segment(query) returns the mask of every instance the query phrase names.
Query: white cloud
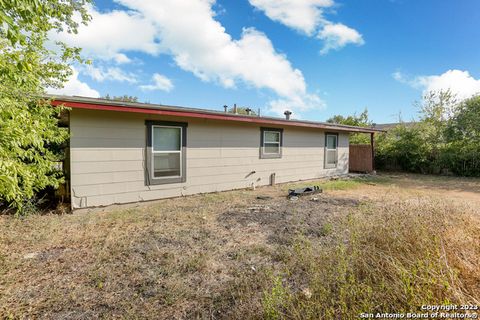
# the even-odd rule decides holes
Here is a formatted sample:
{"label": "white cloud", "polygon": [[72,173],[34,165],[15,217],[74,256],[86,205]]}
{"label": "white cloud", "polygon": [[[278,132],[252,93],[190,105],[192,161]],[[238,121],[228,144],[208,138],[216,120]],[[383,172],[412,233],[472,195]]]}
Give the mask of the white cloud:
{"label": "white cloud", "polygon": [[101,68],[103,67],[95,67],[90,65],[83,69],[82,68],[82,72],[98,82],[102,82],[106,80],[109,81],[115,81],[131,83],[136,83],[137,81],[136,76],[133,74],[124,72],[123,70],[117,67]]}
{"label": "white cloud", "polygon": [[[171,55],[178,66],[184,70],[192,73],[203,81],[217,83],[227,88],[233,88],[240,84],[245,84],[256,88],[272,90],[281,100],[290,102],[289,109],[321,108],[321,103],[313,106],[311,97],[316,95],[309,95],[304,77],[301,71],[293,67],[285,55],[277,52],[267,36],[254,28],[245,28],[239,39],[233,39],[215,18],[216,14],[212,8],[216,0],[192,0],[188,1],[166,0],[115,0],[127,10],[118,10],[102,13],[91,7],[92,21],[88,26],[80,26],[78,35],[61,34],[60,38],[70,44],[84,48],[84,52],[90,57],[125,63],[132,59],[127,55],[133,51],[142,52],[150,55],[165,54]],[[152,84],[143,86],[143,90],[171,90],[169,83],[157,77]],[[108,78],[102,73],[92,71],[94,77],[101,81]]]}
{"label": "white cloud", "polygon": [[131,60],[124,52],[132,51],[143,52],[154,55],[159,53],[159,45],[156,39],[157,31],[153,24],[150,20],[144,18],[140,13],[133,11],[114,10],[109,12],[99,12],[89,4],[88,11],[92,18],[88,25],[81,24],[78,28],[78,34],[71,34],[64,32],[59,34],[53,33],[50,34],[50,39],[63,41],[70,45],[82,48],[82,53],[89,57],[105,60],[112,60],[118,63],[129,63]]}
{"label": "white cloud", "polygon": [[392,77],[397,81],[402,83],[406,83],[408,82],[405,77],[403,73],[399,71],[395,71],[397,72],[392,73]]}
{"label": "white cloud", "polygon": [[325,8],[333,7],[335,4],[334,0],[249,0],[250,4],[256,8],[264,12],[271,19],[310,36],[317,35],[317,38],[324,41],[324,45],[320,52],[322,54],[326,54],[332,49],[337,50],[349,44],[363,45],[365,43],[361,34],[356,30],[341,23],[332,23],[323,16]]}
{"label": "white cloud", "polygon": [[325,102],[320,99],[317,95],[311,94],[313,95],[308,94],[301,98],[295,97],[284,99],[279,99],[271,101],[268,106],[268,110],[273,113],[277,115],[283,115],[285,110],[293,111],[291,117],[298,119],[302,118],[302,112],[317,109],[322,109],[326,107]]}
{"label": "white cloud", "polygon": [[325,19],[322,17],[323,9],[334,5],[334,0],[249,0],[250,4],[260,10],[264,11],[267,16],[271,19],[279,22],[289,27],[305,33],[311,35],[315,32],[317,28]]}
{"label": "white cloud", "polygon": [[151,91],[156,90],[167,91],[167,92],[171,91],[174,87],[172,81],[163,75],[156,73],[152,76],[153,84],[140,86],[141,89],[145,91]]}
{"label": "white cloud", "polygon": [[362,35],[358,31],[338,22],[337,24],[328,24],[318,33],[318,38],[324,40],[324,45],[320,52],[321,54],[325,54],[332,50],[337,50],[349,44],[363,45],[364,41]]}
{"label": "white cloud", "polygon": [[234,87],[240,82],[258,88],[266,88],[272,90],[280,97],[296,103],[289,108],[294,109],[308,104],[303,102],[308,97],[305,80],[301,71],[292,67],[286,56],[276,52],[271,42],[266,35],[253,28],[245,28],[239,40],[232,39],[219,22],[214,19],[215,13],[212,9],[215,0],[193,0],[188,2],[171,0],[165,0],[161,2],[150,0],[118,0],[121,4],[137,11],[154,23],[158,30],[162,49],[172,55],[178,66],[187,71],[191,72],[204,81],[214,81],[227,88]]}
{"label": "white cloud", "polygon": [[97,91],[91,88],[88,84],[83,82],[78,79],[78,71],[75,69],[73,69],[73,73],[69,79],[64,85],[64,87],[60,89],[56,88],[50,88],[46,91],[51,94],[63,95],[92,97],[96,98],[100,97],[100,93]]}
{"label": "white cloud", "polygon": [[424,94],[432,91],[449,90],[457,96],[457,98],[461,100],[469,98],[476,94],[480,94],[480,79],[476,79],[470,75],[468,71],[455,70],[449,70],[440,75],[419,76],[411,78],[398,71],[392,74],[393,78],[398,81],[417,89],[422,90]]}

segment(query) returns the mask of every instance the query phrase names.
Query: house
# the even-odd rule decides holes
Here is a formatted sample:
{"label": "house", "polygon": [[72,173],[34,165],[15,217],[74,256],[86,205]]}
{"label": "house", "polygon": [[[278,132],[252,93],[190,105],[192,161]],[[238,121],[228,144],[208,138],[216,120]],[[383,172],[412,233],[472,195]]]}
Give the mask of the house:
{"label": "house", "polygon": [[373,129],[299,120],[289,119],[235,114],[209,110],[138,103],[131,103],[82,97],[54,96],[52,105],[64,105],[72,108],[63,119],[70,131],[69,153],[64,166],[73,209],[134,202],[236,189],[346,174],[348,170],[349,154],[349,133],[360,132],[374,134],[377,130]]}

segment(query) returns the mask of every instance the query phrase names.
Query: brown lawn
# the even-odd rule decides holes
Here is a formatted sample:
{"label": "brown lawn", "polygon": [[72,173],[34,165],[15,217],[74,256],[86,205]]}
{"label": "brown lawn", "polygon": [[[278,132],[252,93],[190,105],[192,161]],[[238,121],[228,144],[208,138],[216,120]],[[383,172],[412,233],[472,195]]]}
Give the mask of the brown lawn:
{"label": "brown lawn", "polygon": [[[341,319],[356,318],[360,312],[417,311],[421,303],[440,304],[445,302],[480,304],[480,180],[403,174],[382,174],[376,177],[329,181],[317,181],[164,200],[148,203],[105,208],[65,215],[39,215],[22,218],[0,215],[0,318],[90,319],[95,318],[209,319],[280,318]],[[322,195],[309,196],[293,201],[285,198],[288,187],[320,184],[326,189]]]}

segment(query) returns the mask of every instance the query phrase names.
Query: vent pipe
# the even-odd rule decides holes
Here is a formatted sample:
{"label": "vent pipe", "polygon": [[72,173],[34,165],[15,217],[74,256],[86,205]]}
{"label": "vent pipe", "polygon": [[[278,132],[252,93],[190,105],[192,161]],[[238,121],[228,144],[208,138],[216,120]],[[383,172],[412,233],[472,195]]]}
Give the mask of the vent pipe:
{"label": "vent pipe", "polygon": [[286,120],[290,120],[290,115],[291,117],[292,112],[288,110],[287,109],[284,113],[284,114],[286,118]]}
{"label": "vent pipe", "polygon": [[229,106],[225,105],[222,107],[224,108],[224,112],[227,113],[228,111],[228,107]]}
{"label": "vent pipe", "polygon": [[250,108],[246,108],[245,110],[247,114],[247,115],[251,115],[251,113],[252,109]]}
{"label": "vent pipe", "polygon": [[237,106],[238,105],[234,104],[233,111],[234,114],[237,114]]}

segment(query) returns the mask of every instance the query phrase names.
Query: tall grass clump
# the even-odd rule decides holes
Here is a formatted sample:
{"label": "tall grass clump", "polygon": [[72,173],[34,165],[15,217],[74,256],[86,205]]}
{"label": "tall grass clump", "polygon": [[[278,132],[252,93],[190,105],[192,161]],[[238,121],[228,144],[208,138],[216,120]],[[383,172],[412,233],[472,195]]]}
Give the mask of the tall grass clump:
{"label": "tall grass clump", "polygon": [[[275,299],[276,304],[268,303],[267,314],[275,318],[316,319],[357,319],[361,313],[389,312],[393,313],[410,312],[420,312],[420,305],[459,304],[469,303],[478,305],[480,297],[480,218],[472,209],[457,206],[434,199],[423,199],[405,201],[387,202],[365,205],[347,215],[341,224],[337,239],[329,246],[314,245],[311,240],[300,239],[290,249],[284,260],[285,268],[282,275],[287,286],[282,292],[282,299]],[[272,288],[268,301],[272,300],[272,292],[278,292],[279,284],[277,279]],[[278,309],[272,310],[275,305]]]}

